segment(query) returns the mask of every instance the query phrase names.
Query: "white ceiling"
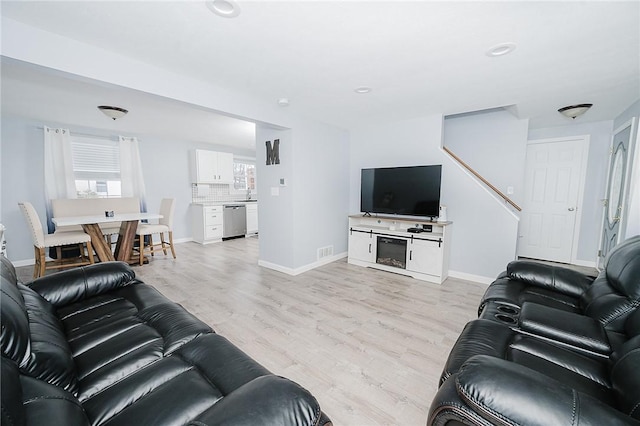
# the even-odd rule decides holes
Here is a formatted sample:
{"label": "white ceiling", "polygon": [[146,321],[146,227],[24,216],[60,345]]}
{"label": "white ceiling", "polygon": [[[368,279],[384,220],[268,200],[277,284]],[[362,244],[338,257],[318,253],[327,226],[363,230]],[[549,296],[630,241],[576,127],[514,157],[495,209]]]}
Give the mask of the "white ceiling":
{"label": "white ceiling", "polygon": [[[563,2],[353,1],[239,1],[241,14],[232,20],[213,15],[202,1],[157,2],[143,1],[66,2],[2,1],[2,15],[21,22],[126,55],[189,76],[245,92],[274,103],[281,97],[289,97],[291,110],[346,128],[378,121],[441,113],[448,115],[509,105],[534,128],[570,124],[555,111],[565,105],[590,102],[595,106],[578,120],[587,122],[613,119],[640,97],[640,2]],[[26,92],[33,100],[37,95],[31,86],[49,86],[47,92],[70,91],[68,102],[83,108],[83,123],[90,126],[89,113],[94,114],[98,94],[102,103],[113,102],[130,110],[129,121],[138,116],[157,126],[163,124],[159,111],[145,118],[146,94],[83,82],[50,75],[50,82],[2,68],[3,98]],[[204,121],[213,126],[212,112],[156,98],[154,108],[161,106],[178,119],[191,120],[185,127],[205,131]],[[490,59],[484,52],[500,42],[515,42],[518,48],[510,54]],[[359,86],[372,86],[373,92],[361,96],[352,90]],[[34,104],[24,100],[22,107],[32,109]],[[83,85],[81,91],[72,88],[75,83]]]}

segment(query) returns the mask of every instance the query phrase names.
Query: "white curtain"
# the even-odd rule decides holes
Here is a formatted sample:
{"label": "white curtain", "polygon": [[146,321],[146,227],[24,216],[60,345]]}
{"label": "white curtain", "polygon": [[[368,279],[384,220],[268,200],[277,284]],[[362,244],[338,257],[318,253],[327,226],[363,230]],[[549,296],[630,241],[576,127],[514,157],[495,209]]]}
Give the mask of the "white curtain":
{"label": "white curtain", "polygon": [[47,219],[47,226],[50,233],[54,231],[55,225],[51,222],[52,214],[51,200],[59,198],[77,198],[73,168],[71,145],[71,137],[68,129],[54,129],[44,126],[44,161],[45,199]]}
{"label": "white curtain", "polygon": [[138,197],[140,201],[140,211],[146,213],[145,188],[139,151],[138,140],[134,137],[129,137],[119,136],[120,152],[121,192],[123,197]]}

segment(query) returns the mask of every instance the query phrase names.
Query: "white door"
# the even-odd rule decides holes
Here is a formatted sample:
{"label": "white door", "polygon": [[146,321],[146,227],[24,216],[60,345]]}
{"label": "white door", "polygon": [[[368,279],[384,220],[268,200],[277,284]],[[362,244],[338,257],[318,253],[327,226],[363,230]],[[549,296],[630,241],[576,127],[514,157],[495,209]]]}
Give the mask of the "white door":
{"label": "white door", "polygon": [[519,229],[518,256],[567,263],[572,263],[574,245],[577,240],[579,218],[587,159],[588,147],[588,137],[577,137],[550,140],[530,141],[527,146],[525,173],[525,196]]}
{"label": "white door", "polygon": [[616,131],[612,140],[611,153],[607,178],[607,187],[604,202],[603,222],[600,240],[600,247],[598,253],[598,267],[603,268],[604,260],[611,249],[622,241],[623,237],[621,232],[627,215],[628,206],[627,201],[629,186],[631,152],[632,154],[631,137],[634,126],[634,120],[631,120]]}

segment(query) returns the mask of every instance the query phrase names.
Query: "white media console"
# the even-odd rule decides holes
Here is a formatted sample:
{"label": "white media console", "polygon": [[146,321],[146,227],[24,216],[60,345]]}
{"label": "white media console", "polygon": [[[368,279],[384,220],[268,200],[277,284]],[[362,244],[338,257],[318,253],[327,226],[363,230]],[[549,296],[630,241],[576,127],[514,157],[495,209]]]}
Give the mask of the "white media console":
{"label": "white media console", "polygon": [[[349,234],[348,263],[360,266],[369,267],[410,276],[418,279],[440,284],[447,278],[448,272],[451,226],[453,222],[433,222],[426,220],[399,218],[384,216],[374,216],[352,215],[349,219]],[[425,231],[417,233],[408,232],[409,228],[419,228]]]}

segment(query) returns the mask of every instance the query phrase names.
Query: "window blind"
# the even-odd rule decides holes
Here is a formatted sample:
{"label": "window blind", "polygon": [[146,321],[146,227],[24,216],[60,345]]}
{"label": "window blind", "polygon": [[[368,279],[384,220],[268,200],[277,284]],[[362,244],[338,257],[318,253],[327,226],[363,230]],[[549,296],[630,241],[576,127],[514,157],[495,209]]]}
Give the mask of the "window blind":
{"label": "window blind", "polygon": [[74,137],[71,144],[73,163],[73,168],[76,179],[90,179],[111,180],[120,178],[120,159],[119,146],[116,141],[104,140],[100,140],[88,138]]}

